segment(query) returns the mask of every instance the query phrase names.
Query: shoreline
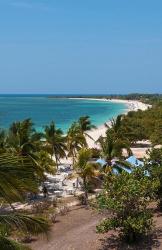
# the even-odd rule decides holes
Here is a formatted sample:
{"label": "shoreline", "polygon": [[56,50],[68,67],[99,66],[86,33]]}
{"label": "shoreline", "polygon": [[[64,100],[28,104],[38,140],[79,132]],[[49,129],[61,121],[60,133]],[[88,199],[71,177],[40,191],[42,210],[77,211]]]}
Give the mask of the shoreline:
{"label": "shoreline", "polygon": [[[113,99],[106,99],[88,98],[69,98],[72,99],[80,99],[89,100],[102,101],[116,103],[121,103],[125,104],[127,108],[126,109],[124,113],[120,113],[122,114],[126,114],[131,111],[143,110],[143,111],[148,109],[151,105],[146,104],[136,100],[131,100]],[[104,124],[101,125],[97,127],[97,128],[93,130],[88,132],[88,133],[94,140],[95,141],[91,140],[88,136],[87,139],[86,137],[88,145],[90,148],[94,148],[94,147],[98,148],[98,145],[94,142],[101,136],[105,136],[106,128]],[[109,125],[111,125],[111,120],[109,119],[109,120],[104,122],[108,124]]]}

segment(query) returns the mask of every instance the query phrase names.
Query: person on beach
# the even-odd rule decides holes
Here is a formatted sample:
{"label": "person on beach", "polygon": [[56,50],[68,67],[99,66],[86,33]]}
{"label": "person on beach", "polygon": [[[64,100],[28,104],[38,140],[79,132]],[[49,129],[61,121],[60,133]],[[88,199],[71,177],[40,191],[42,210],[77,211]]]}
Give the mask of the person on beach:
{"label": "person on beach", "polygon": [[46,197],[47,199],[48,193],[48,191],[46,186],[44,184],[42,191],[45,199]]}

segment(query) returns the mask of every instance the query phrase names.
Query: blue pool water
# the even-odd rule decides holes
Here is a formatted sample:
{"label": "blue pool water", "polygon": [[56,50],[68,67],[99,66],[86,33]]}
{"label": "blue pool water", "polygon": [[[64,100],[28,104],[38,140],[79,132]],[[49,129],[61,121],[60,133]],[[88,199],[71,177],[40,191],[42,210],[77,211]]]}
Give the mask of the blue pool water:
{"label": "blue pool water", "polygon": [[0,128],[7,128],[14,121],[22,120],[27,118],[31,118],[35,125],[36,129],[41,130],[43,126],[49,124],[51,120],[55,121],[56,125],[62,129],[66,132],[71,123],[76,120],[81,116],[85,115],[89,115],[93,123],[97,126],[101,125],[106,121],[116,116],[121,113],[124,113],[127,108],[125,104],[121,103],[113,103],[101,101],[91,100],[85,100],[61,98],[49,98],[46,96],[0,96]]}

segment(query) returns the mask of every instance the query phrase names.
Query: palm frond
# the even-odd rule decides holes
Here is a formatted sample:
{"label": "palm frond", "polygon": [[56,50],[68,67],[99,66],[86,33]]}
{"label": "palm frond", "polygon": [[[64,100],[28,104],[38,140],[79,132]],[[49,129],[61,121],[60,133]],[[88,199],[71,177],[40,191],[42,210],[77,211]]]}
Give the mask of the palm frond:
{"label": "palm frond", "polygon": [[29,160],[29,159],[22,157],[14,156],[11,154],[6,153],[0,155],[0,197],[4,198],[7,201],[14,202],[12,201],[22,200],[23,198],[23,193],[27,191],[36,191],[37,189],[37,183],[34,168],[32,164]]}
{"label": "palm frond", "polygon": [[42,233],[47,234],[50,228],[49,224],[42,218],[34,218],[30,216],[16,213],[12,213],[7,214],[1,214],[0,217],[0,224],[8,226],[10,228],[16,228],[26,233],[28,232],[33,234],[36,235],[40,233]]}
{"label": "palm frond", "polygon": [[6,237],[0,236],[0,249],[3,250],[31,250],[30,248],[19,243]]}
{"label": "palm frond", "polygon": [[124,166],[125,168],[130,169],[132,168],[132,165],[128,162],[124,160],[116,160],[116,162],[115,160],[116,164]]}

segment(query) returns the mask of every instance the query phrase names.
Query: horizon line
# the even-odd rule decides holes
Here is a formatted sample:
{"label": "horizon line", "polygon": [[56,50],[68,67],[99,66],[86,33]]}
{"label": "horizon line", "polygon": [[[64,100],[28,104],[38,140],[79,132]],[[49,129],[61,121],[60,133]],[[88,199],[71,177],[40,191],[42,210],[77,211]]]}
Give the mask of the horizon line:
{"label": "horizon line", "polygon": [[91,95],[104,96],[109,95],[107,96],[112,95],[122,95],[120,96],[129,95],[162,95],[162,91],[161,93],[153,92],[130,92],[126,93],[103,93],[105,94],[101,93],[91,93],[87,94],[83,93],[0,93],[0,95],[51,95],[55,96],[59,95],[63,96],[64,95],[81,95],[86,96]]}

